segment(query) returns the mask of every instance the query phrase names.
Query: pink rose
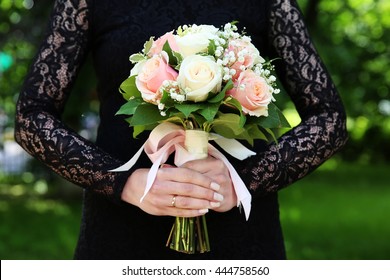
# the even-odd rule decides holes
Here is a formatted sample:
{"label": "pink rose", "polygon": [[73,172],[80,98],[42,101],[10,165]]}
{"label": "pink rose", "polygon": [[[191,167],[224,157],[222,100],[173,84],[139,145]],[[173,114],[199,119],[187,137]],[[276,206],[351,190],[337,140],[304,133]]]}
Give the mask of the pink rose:
{"label": "pink rose", "polygon": [[255,64],[264,62],[264,59],[260,56],[259,52],[256,48],[251,42],[240,39],[236,39],[229,42],[227,53],[232,52],[234,53],[237,60],[229,67],[236,70],[236,74],[232,78],[234,80],[238,78],[241,72],[254,66]]}
{"label": "pink rose", "polygon": [[168,61],[167,55],[164,51],[160,57],[156,55],[146,61],[140,65],[139,73],[136,78],[136,85],[137,89],[141,92],[143,99],[148,102],[156,104],[159,99],[160,101],[161,95],[159,89],[165,80],[176,80],[178,74],[172,67],[168,65],[167,61]]}
{"label": "pink rose", "polygon": [[268,105],[272,100],[272,94],[270,91],[269,86],[265,79],[257,75],[251,70],[246,70],[240,74],[237,80],[235,81],[233,89],[230,90],[226,93],[239,101],[243,108],[243,112],[248,114],[252,116],[268,116]]}
{"label": "pink rose", "polygon": [[155,41],[154,41],[152,46],[148,54],[149,56],[153,56],[154,55],[159,54],[162,52],[164,44],[168,41],[169,44],[172,50],[178,52],[179,50],[175,37],[173,34],[173,30],[172,32],[169,32],[160,37]]}

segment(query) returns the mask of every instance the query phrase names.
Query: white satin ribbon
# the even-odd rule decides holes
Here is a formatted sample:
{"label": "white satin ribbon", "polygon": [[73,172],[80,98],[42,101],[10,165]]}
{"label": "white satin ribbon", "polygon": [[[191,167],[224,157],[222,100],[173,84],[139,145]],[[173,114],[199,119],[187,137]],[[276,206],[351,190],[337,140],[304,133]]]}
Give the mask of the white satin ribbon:
{"label": "white satin ribbon", "polygon": [[[153,163],[148,174],[147,181],[144,193],[140,201],[142,202],[152,186],[157,174],[160,165],[166,162],[170,154],[175,153],[174,162],[176,166],[180,166],[186,162],[194,159],[192,155],[184,148],[185,132],[183,128],[170,122],[163,122],[152,130],[148,139],[131,159],[123,165],[110,171],[112,172],[127,171],[136,163],[143,150]],[[222,160],[228,168],[237,197],[238,201],[237,206],[242,205],[247,221],[251,210],[251,195],[240,177],[234,168],[225,156],[217,149],[209,143],[208,146],[208,153],[215,158]],[[212,139],[223,149],[228,153],[237,159],[242,160],[250,156],[255,155],[255,153],[244,146],[235,139],[228,139],[216,134],[212,134]]]}

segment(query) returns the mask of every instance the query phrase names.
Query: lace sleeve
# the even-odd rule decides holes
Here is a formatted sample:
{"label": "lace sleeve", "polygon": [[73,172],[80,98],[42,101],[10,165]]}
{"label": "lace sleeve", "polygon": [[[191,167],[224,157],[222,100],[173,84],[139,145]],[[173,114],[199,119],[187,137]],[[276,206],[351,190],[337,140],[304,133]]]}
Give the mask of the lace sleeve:
{"label": "lace sleeve", "polygon": [[292,183],[308,174],[329,158],[344,145],[347,139],[346,124],[346,117],[342,103],[331,79],[319,57],[311,41],[307,31],[300,11],[295,0],[279,0],[272,1],[269,22],[269,40],[276,57],[282,58],[276,67],[278,76],[282,81],[285,88],[294,103],[302,121],[299,125],[281,137],[277,144],[271,144],[265,152],[247,160],[242,168],[243,177],[249,187],[256,195],[276,191]]}
{"label": "lace sleeve", "polygon": [[59,0],[55,2],[48,32],[43,42],[22,88],[17,105],[15,133],[15,139],[26,151],[46,164],[59,175],[76,184],[102,194],[115,201],[119,201],[122,189],[128,174],[112,173],[104,171],[121,163],[104,152],[68,128],[61,122],[60,117],[74,81],[87,53],[88,45],[88,3],[84,0]]}

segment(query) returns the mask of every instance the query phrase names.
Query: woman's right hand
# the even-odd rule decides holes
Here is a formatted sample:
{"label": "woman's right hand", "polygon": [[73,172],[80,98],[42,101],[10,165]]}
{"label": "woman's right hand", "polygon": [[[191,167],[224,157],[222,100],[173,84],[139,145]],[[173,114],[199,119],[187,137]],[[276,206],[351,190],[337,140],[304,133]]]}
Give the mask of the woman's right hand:
{"label": "woman's right hand", "polygon": [[200,216],[208,212],[209,209],[219,207],[220,203],[224,198],[218,191],[221,187],[207,176],[191,169],[169,166],[170,167],[160,168],[155,179],[154,183],[141,203],[140,200],[144,193],[149,169],[138,169],[134,171],[127,181],[121,196],[122,200],[138,207],[147,213],[159,216],[192,217]]}

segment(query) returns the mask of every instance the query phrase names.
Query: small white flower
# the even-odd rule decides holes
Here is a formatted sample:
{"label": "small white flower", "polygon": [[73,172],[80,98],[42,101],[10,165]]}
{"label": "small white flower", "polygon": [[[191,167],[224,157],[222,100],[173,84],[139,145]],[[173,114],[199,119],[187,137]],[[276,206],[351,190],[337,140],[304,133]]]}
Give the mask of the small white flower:
{"label": "small white flower", "polygon": [[230,75],[227,74],[223,76],[223,80],[228,81],[230,78],[231,80],[231,75]]}
{"label": "small white flower", "polygon": [[276,81],[276,77],[272,75],[271,75],[268,80],[271,82],[275,82]]}
{"label": "small white flower", "polygon": [[224,57],[223,61],[223,65],[228,65],[230,60],[229,57]]}
{"label": "small white flower", "polygon": [[179,102],[184,102],[186,99],[184,95],[177,95],[176,100]]}

